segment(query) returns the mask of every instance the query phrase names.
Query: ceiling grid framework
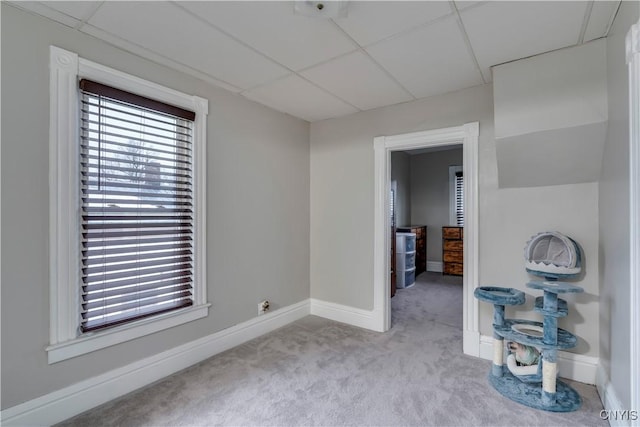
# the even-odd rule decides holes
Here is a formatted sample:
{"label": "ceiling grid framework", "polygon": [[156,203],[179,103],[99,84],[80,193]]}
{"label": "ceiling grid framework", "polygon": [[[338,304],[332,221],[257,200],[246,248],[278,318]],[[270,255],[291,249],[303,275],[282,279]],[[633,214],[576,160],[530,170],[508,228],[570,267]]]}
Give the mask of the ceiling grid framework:
{"label": "ceiling grid framework", "polygon": [[295,14],[294,2],[246,1],[238,2],[178,1],[111,2],[107,1],[15,1],[8,4],[58,22],[75,30],[91,35],[139,56],[176,69],[277,110],[311,122],[404,102],[491,82],[491,67],[504,63],[584,43],[606,36],[620,3],[616,1],[509,1],[497,2],[475,1],[349,1],[346,16],[331,19]]}

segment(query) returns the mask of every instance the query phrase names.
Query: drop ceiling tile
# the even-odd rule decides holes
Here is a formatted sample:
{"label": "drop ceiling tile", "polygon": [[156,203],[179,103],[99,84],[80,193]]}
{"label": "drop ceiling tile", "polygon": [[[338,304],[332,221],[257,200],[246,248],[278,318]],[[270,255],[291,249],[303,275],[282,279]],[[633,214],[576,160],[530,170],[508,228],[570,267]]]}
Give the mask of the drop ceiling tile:
{"label": "drop ceiling tile", "polygon": [[417,98],[433,95],[476,85],[483,83],[481,76],[469,52],[456,20],[452,17],[371,46],[366,48],[367,52]]}
{"label": "drop ceiling tile", "polygon": [[362,110],[366,110],[407,101],[414,99],[408,94],[363,52],[357,51],[306,70],[300,74],[313,82],[351,104]]}
{"label": "drop ceiling tile", "polygon": [[371,44],[424,23],[429,22],[453,12],[448,2],[394,1],[355,1],[348,4],[348,17],[336,19],[334,21],[362,46]]}
{"label": "drop ceiling tile", "polygon": [[346,36],[330,20],[299,15],[294,14],[294,2],[273,2],[269,1],[247,2],[200,2],[181,2],[180,5],[224,31],[260,51],[269,57],[291,69],[296,71],[354,50],[358,47]]}
{"label": "drop ceiling tile", "polygon": [[42,16],[60,23],[69,27],[75,28],[80,22],[78,19],[58,11],[48,6],[48,3],[33,1],[12,1],[8,3],[16,7]]}
{"label": "drop ceiling tile", "polygon": [[584,43],[607,35],[607,30],[614,14],[615,14],[621,1],[594,1],[591,13],[585,33],[584,38]]}
{"label": "drop ceiling tile", "polygon": [[165,2],[105,2],[88,22],[93,26],[128,41],[240,88],[246,89],[286,75],[289,71],[267,59],[175,6]]}
{"label": "drop ceiling tile", "polygon": [[120,38],[112,34],[91,25],[85,24],[79,30],[84,33],[90,35],[138,56],[174,69],[195,77],[201,80],[235,93],[242,92],[243,89],[222,81],[206,73],[162,55]]}
{"label": "drop ceiling tile", "polygon": [[358,110],[320,89],[297,75],[293,74],[289,76],[269,84],[244,92],[244,96],[274,109],[311,122],[350,114],[358,111]]}
{"label": "drop ceiling tile", "polygon": [[73,17],[79,20],[87,20],[102,3],[102,1],[48,1],[43,3],[49,7],[60,12]]}
{"label": "drop ceiling tile", "polygon": [[577,44],[587,5],[586,1],[515,1],[513,2],[488,2],[476,7],[471,7],[460,12],[461,18],[471,43],[474,52],[485,77],[490,78],[490,66]]}

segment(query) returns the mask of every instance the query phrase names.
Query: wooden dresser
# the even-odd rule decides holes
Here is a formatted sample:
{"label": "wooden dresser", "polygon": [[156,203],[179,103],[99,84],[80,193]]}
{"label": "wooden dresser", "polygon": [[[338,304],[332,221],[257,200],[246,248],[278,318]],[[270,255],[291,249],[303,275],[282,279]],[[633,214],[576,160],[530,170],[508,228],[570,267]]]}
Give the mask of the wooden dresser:
{"label": "wooden dresser", "polygon": [[397,230],[399,232],[407,232],[416,234],[416,258],[415,263],[416,271],[415,273],[416,277],[422,272],[426,271],[427,251],[427,244],[426,246],[427,238],[427,227],[423,225],[410,225],[412,226],[398,227]]}
{"label": "wooden dresser", "polygon": [[442,244],[443,252],[442,256],[443,262],[443,274],[456,275],[463,275],[463,227],[458,227],[448,226],[442,228],[442,235],[443,239]]}

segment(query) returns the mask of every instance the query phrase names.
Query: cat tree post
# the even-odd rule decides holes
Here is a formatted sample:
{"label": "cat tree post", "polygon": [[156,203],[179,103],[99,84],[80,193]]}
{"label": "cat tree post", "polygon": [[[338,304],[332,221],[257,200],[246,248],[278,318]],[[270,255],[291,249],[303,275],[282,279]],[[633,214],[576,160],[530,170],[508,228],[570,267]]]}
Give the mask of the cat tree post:
{"label": "cat tree post", "polygon": [[474,295],[480,300],[487,302],[492,303],[494,307],[493,324],[494,331],[493,336],[493,354],[492,375],[500,378],[503,374],[503,368],[504,340],[503,336],[496,331],[504,326],[505,320],[505,305],[520,305],[524,303],[525,299],[523,292],[511,288],[491,287],[482,287],[475,290]]}
{"label": "cat tree post", "polygon": [[[502,337],[494,331],[493,336],[493,357],[492,374],[496,376],[502,376],[502,371],[504,348],[504,341]],[[502,326],[504,322],[505,305],[494,304],[494,325],[498,325]]]}
{"label": "cat tree post", "polygon": [[[556,402],[556,387],[557,365],[557,350],[554,348],[542,351],[542,370],[543,376],[541,400],[543,405],[548,406],[553,406]],[[557,318],[550,315],[545,315],[543,319],[543,343],[550,345],[557,346]],[[558,312],[558,298],[556,293],[545,290],[543,297],[543,311],[549,313]]]}

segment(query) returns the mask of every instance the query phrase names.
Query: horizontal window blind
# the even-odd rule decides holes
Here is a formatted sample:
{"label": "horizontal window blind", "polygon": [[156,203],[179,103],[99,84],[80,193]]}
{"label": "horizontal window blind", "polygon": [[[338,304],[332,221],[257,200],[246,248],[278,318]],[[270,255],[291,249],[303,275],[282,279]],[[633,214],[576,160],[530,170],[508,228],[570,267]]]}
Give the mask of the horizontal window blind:
{"label": "horizontal window blind", "polygon": [[390,217],[391,227],[395,227],[396,223],[395,212],[395,190],[391,188],[390,195]]}
{"label": "horizontal window blind", "polygon": [[463,179],[463,172],[455,172],[455,204],[456,226],[464,226],[464,214]]}
{"label": "horizontal window blind", "polygon": [[81,331],[86,332],[104,328],[193,305],[193,232],[192,159],[192,132],[195,113],[91,81],[81,80],[80,160],[81,164],[82,268]]}

